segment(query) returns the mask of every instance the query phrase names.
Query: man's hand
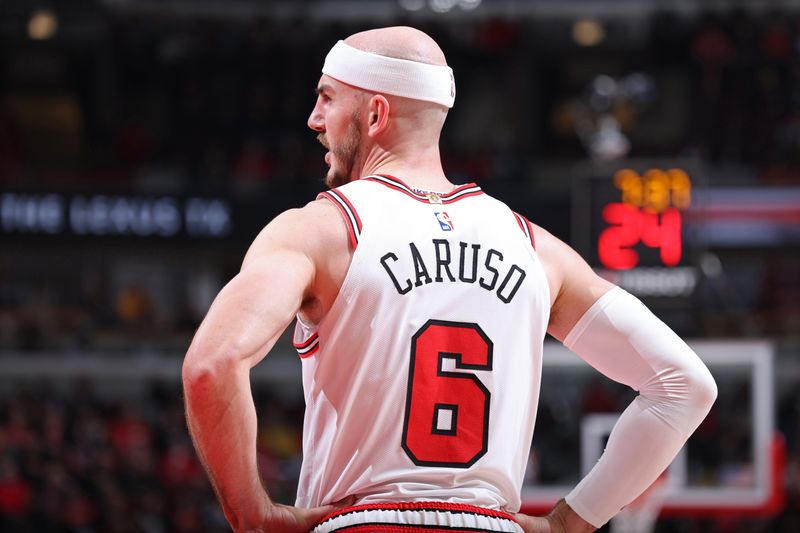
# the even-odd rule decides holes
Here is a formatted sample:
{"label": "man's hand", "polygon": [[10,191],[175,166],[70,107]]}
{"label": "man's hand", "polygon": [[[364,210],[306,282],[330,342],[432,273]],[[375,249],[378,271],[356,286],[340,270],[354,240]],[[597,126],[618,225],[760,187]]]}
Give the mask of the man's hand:
{"label": "man's hand", "polygon": [[314,508],[306,508],[296,507],[280,504],[273,504],[260,527],[248,528],[242,530],[247,533],[307,533],[324,518],[329,514],[344,507],[352,506],[355,502],[355,497],[349,497],[334,503]]}
{"label": "man's hand", "polygon": [[525,533],[560,533],[561,530],[554,528],[547,517],[530,516],[520,513],[514,515],[515,520],[519,523]]}
{"label": "man's hand", "polygon": [[326,516],[340,507],[334,504],[310,509],[289,506],[280,504],[276,504],[266,518],[262,527],[246,531],[254,533],[268,532],[283,533],[307,533]]}
{"label": "man's hand", "polygon": [[518,512],[514,517],[526,533],[590,533],[596,530],[594,526],[584,520],[562,499],[555,506],[547,516],[543,517],[532,517]]}

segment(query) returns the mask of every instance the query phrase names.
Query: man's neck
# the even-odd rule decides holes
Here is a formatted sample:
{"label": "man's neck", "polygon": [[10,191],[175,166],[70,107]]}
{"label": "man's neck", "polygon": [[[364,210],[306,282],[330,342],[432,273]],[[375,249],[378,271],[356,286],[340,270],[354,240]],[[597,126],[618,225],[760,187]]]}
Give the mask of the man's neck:
{"label": "man's neck", "polygon": [[455,186],[447,179],[439,159],[438,149],[435,154],[431,153],[409,158],[404,158],[385,152],[381,154],[372,154],[366,158],[360,176],[380,174],[395,176],[412,188],[433,192],[446,193],[451,191]]}

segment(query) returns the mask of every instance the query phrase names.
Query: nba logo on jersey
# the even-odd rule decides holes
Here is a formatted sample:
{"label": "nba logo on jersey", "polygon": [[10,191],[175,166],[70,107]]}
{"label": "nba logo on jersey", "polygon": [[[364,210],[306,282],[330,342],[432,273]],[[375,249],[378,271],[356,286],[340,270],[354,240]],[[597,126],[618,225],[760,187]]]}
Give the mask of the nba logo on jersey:
{"label": "nba logo on jersey", "polygon": [[453,224],[449,216],[446,212],[435,212],[436,218],[440,226],[443,231],[452,231],[454,228]]}

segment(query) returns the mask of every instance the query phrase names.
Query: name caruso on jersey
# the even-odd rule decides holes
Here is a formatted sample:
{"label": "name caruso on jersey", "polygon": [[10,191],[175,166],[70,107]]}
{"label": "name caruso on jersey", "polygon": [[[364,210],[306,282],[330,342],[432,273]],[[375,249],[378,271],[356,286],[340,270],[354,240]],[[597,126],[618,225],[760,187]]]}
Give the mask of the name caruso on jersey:
{"label": "name caruso on jersey", "polygon": [[[458,282],[476,284],[488,291],[494,292],[499,299],[505,303],[511,302],[526,277],[526,272],[516,264],[504,263],[504,255],[499,251],[492,248],[482,249],[481,245],[460,241],[456,244],[446,239],[432,239],[418,245],[409,241],[407,250],[395,252],[389,251],[381,257],[380,262],[399,295],[405,295],[415,288],[432,283]],[[427,264],[423,256],[428,256]]]}

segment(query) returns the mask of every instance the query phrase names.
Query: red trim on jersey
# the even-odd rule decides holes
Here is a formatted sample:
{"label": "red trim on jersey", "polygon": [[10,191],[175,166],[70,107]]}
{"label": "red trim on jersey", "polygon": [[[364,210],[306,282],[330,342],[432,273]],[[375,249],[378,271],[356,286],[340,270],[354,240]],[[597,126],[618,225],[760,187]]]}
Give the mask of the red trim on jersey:
{"label": "red trim on jersey", "polygon": [[318,333],[314,332],[316,333],[313,334],[307,339],[301,343],[293,343],[294,347],[297,349],[303,349],[308,347],[312,342],[318,338]]}
{"label": "red trim on jersey", "polygon": [[[373,175],[362,179],[376,182],[405,194],[411,198],[424,203],[430,203],[426,194],[417,193],[413,188],[409,186],[400,179],[390,175],[382,174]],[[482,190],[474,183],[469,183],[460,186],[448,193],[438,194],[442,204],[452,203],[467,197],[484,194]]]}
{"label": "red trim on jersey", "polygon": [[316,353],[319,349],[319,344],[317,344],[314,348],[307,352],[302,354],[298,353],[298,356],[302,359],[304,359],[310,357]]}
{"label": "red trim on jersey", "polygon": [[531,244],[534,250],[536,250],[536,245],[534,233],[531,222],[528,220],[523,216],[522,218],[526,223],[528,227]]}
{"label": "red trim on jersey", "polygon": [[362,228],[362,223],[357,211],[349,200],[344,193],[343,193],[338,189],[334,189],[335,193],[339,195],[344,201],[350,209],[355,218],[356,223],[359,233],[361,232]]}
{"label": "red trim on jersey", "polygon": [[513,212],[513,213],[518,224],[521,230],[525,233],[525,230],[523,222],[521,216],[515,212]]}
{"label": "red trim on jersey", "polygon": [[[350,242],[354,250],[357,246],[358,242],[358,234],[360,234],[361,226],[360,219],[354,209],[352,209],[352,205],[340,191],[337,191],[339,197],[336,197],[328,191],[325,191],[320,193],[318,197],[324,197],[333,203],[338,208],[346,223],[348,231]],[[347,207],[343,206],[339,198],[345,202],[351,209],[351,213],[348,212]],[[358,226],[354,226],[354,220],[356,225]],[[356,231],[357,227],[358,233]]]}
{"label": "red trim on jersey", "polygon": [[466,504],[461,504],[446,502],[402,502],[398,503],[380,503],[356,505],[338,510],[331,513],[321,520],[320,524],[338,516],[355,512],[370,510],[405,510],[412,511],[419,510],[423,511],[427,510],[434,511],[447,511],[476,514],[486,516],[505,519],[514,520],[513,516],[504,512]]}
{"label": "red trim on jersey", "polygon": [[[479,188],[477,190],[466,192],[455,198],[447,200],[443,200],[443,204],[451,203],[468,197],[481,195],[485,193]],[[469,185],[462,186],[452,192],[456,192],[462,190],[470,185],[475,187],[479,187],[474,184],[467,184]],[[425,200],[427,203],[427,196]]]}
{"label": "red trim on jersey", "polygon": [[[307,339],[301,343],[292,343],[297,351],[300,358],[305,358],[309,357],[317,352],[319,348],[319,344],[318,342],[319,336],[317,332],[315,332]],[[315,341],[317,344],[315,345]]]}
{"label": "red trim on jersey", "polygon": [[531,224],[525,217],[517,213],[512,211],[521,229],[525,235],[530,241],[533,249],[536,250],[536,245],[534,235]]}

